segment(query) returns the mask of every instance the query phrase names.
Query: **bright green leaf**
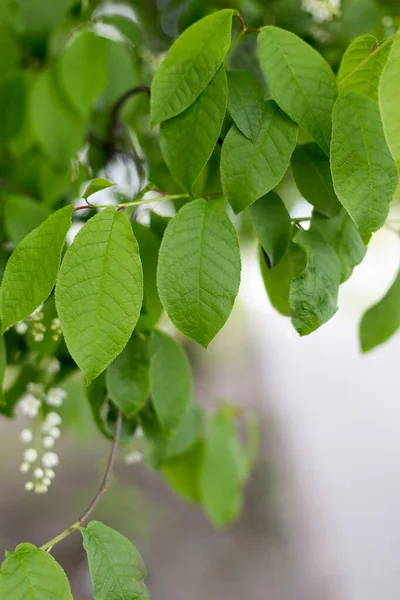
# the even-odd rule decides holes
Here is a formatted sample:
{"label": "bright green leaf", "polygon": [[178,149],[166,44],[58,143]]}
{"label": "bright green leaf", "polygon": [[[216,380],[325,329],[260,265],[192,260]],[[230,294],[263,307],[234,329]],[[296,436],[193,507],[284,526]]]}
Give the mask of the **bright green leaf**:
{"label": "bright green leaf", "polygon": [[368,96],[377,101],[380,77],[387,61],[390,52],[391,42],[387,42],[379,47],[378,40],[370,34],[366,34],[359,37],[348,47],[343,57],[337,78],[338,88],[340,93],[348,93],[352,92]]}
{"label": "bright green leaf", "polygon": [[28,197],[20,195],[10,195],[6,197],[4,213],[4,226],[10,240],[16,244],[20,243],[31,231],[39,226],[49,215],[49,211],[46,206],[35,201]]}
{"label": "bright green leaf", "polygon": [[330,319],[337,312],[337,298],[339,285],[341,280],[342,266],[334,250],[318,232],[300,230],[293,239],[304,251],[307,257],[307,264],[304,270],[296,277],[292,281],[290,289],[290,301],[292,324],[301,336],[310,334]]}
{"label": "bright green leaf", "polygon": [[89,31],[83,31],[75,36],[63,52],[60,59],[59,68],[60,79],[65,92],[71,103],[83,117],[87,117],[93,107],[96,100],[104,89],[107,83],[107,40]]}
{"label": "bright green leaf", "polygon": [[379,102],[383,125],[387,141],[393,156],[400,169],[400,105],[399,101],[400,95],[400,35],[397,35],[392,45],[391,51],[388,60],[381,77],[379,91]]}
{"label": "bright green leaf", "polygon": [[62,251],[67,233],[71,224],[73,206],[67,206],[53,214],[43,223],[26,237],[22,241],[13,252],[7,264],[1,288],[1,315],[3,332],[10,326],[17,322],[26,318],[49,296],[55,283],[60,263]]}
{"label": "bright green leaf", "polygon": [[261,68],[265,77],[272,96],[282,109],[297,123],[306,130],[321,147],[325,153],[329,154],[331,134],[331,113],[337,94],[335,78],[328,64],[320,54],[308,44],[291,32],[272,26],[262,27],[258,37],[258,55]]}
{"label": "bright green leaf", "polygon": [[61,567],[49,553],[36,547],[28,542],[18,545],[15,552],[6,552],[6,558],[1,566],[0,575],[0,597],[5,600],[49,600],[49,598],[57,598],[57,600],[73,600],[68,580],[65,573]]}
{"label": "bright green leaf", "polygon": [[183,112],[196,100],[213,78],[226,57],[231,42],[232,9],[224,9],[209,15],[190,26],[175,42],[170,49],[166,57],[159,67],[152,82],[151,99],[151,119],[153,125],[163,122]]}
{"label": "bright green leaf", "polygon": [[396,188],[398,179],[396,165],[385,140],[378,104],[369,97],[353,94],[344,94],[339,97],[333,110],[333,126],[331,156],[331,166],[334,185],[337,196],[357,226],[363,242],[368,243],[372,234],[385,223]]}
{"label": "bright green leaf", "polygon": [[30,117],[35,137],[42,148],[52,161],[57,164],[65,167],[83,145],[84,141],[84,123],[80,118],[66,103],[61,95],[54,75],[48,71],[44,71],[39,77],[35,84],[31,97],[30,108]]}
{"label": "bright green leaf", "polygon": [[230,314],[239,288],[241,265],[238,238],[235,230],[225,210],[221,201],[208,201],[198,199],[185,205],[172,220],[167,227],[160,248],[158,271],[158,288],[162,303],[174,325],[188,337],[206,347],[224,325]]}
{"label": "bright green leaf", "polygon": [[143,278],[138,246],[126,215],[109,206],[90,220],[78,233],[63,260],[56,288],[56,304],[67,346],[72,356],[85,375],[88,383],[100,374],[122,350],[130,338],[139,316],[143,295]]}
{"label": "bright green leaf", "polygon": [[117,185],[104,178],[94,178],[86,188],[82,196],[85,200],[93,194],[109,187]]}
{"label": "bright green leaf", "polygon": [[183,417],[192,397],[192,377],[190,364],[185,353],[179,344],[171,337],[159,331],[155,331],[152,335],[150,346],[151,365],[150,370],[152,399],[161,425],[168,434],[177,428]]}
{"label": "bright green leaf", "polygon": [[281,181],[290,163],[290,159],[297,142],[298,127],[278,108],[274,101],[267,101],[265,105],[264,115],[256,139],[253,141],[244,136],[234,124],[225,138],[222,148],[221,161],[221,177],[224,193],[236,214],[270,191]]}
{"label": "bright green leaf", "polygon": [[320,213],[326,216],[330,217],[338,214],[342,208],[334,190],[329,160],[316,143],[312,142],[297,147],[293,154],[291,162],[292,170],[297,187],[304,198]]}
{"label": "bright green leaf", "polygon": [[226,110],[227,98],[227,83],[225,71],[222,66],[209,84],[192,105],[182,113],[162,123],[160,131],[160,143],[162,154],[169,169],[175,180],[179,183],[191,194],[193,185],[206,165],[211,156],[220,134]]}
{"label": "bright green leaf", "polygon": [[363,352],[367,352],[379,345],[387,341],[400,327],[400,272],[399,272],[387,293],[381,300],[364,313],[360,326],[360,336],[361,348]]}
{"label": "bright green leaf", "polygon": [[324,239],[335,251],[341,263],[342,269],[341,282],[346,281],[351,275],[355,266],[359,264],[365,256],[366,248],[362,242],[361,238],[354,223],[343,208],[340,214],[332,218],[327,218],[314,212],[310,227],[310,231],[315,231],[321,234]]}
{"label": "bright green leaf", "polygon": [[144,581],[146,577],[146,570],[142,559],[138,551],[126,537],[113,529],[97,521],[91,521],[86,528],[82,527],[83,544],[87,554],[94,591],[94,600],[149,600],[149,594]]}
{"label": "bright green leaf", "polygon": [[238,436],[235,411],[227,407],[222,407],[211,417],[206,437],[203,463],[200,482],[202,503],[205,511],[214,525],[218,527],[223,527],[237,517],[241,509],[243,501],[243,484],[246,477],[246,456]]}
{"label": "bright green leaf", "polygon": [[264,109],[264,90],[262,85],[249,71],[231,71],[227,73],[229,93],[228,96],[228,110],[233,120],[240,131],[247,137],[252,140],[256,139],[262,120]]}
{"label": "bright green leaf", "polygon": [[275,266],[282,258],[285,254],[289,243],[291,240],[291,233],[292,229],[290,216],[283,202],[279,196],[273,192],[268,193],[250,206],[250,213],[255,233],[268,257],[271,267]]}
{"label": "bright green leaf", "polygon": [[107,387],[112,400],[128,417],[135,415],[143,406],[148,396],[150,388],[150,367],[148,341],[134,334],[120,354],[110,365],[107,370]]}

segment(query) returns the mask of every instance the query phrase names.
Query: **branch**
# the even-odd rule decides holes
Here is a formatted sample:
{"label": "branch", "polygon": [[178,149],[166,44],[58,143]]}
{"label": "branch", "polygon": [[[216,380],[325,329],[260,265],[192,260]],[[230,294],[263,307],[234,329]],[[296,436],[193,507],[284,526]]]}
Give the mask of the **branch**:
{"label": "branch", "polygon": [[119,409],[116,424],[116,429],[113,442],[105,473],[98,491],[89,506],[80,518],[80,519],[64,531],[48,542],[41,546],[41,549],[49,552],[53,547],[56,544],[75,531],[79,530],[83,526],[84,526],[92,513],[98,504],[101,498],[108,488],[109,482],[114,466],[121,433],[123,415],[121,410]]}

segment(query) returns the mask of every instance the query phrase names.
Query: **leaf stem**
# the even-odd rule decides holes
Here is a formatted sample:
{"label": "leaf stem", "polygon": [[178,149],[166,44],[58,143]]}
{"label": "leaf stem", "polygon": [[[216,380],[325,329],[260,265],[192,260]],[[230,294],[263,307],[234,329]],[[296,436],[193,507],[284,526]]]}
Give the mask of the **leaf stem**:
{"label": "leaf stem", "polygon": [[103,478],[99,488],[96,494],[86,510],[80,518],[72,525],[51,540],[40,547],[41,550],[49,551],[58,543],[75,531],[79,530],[83,526],[84,526],[99,502],[104,493],[107,491],[110,479],[115,463],[116,456],[119,444],[122,426],[123,414],[119,409],[116,424],[115,435],[112,444],[111,450]]}
{"label": "leaf stem", "polygon": [[291,222],[294,223],[300,223],[304,221],[311,221],[312,217],[299,217],[295,218],[291,218]]}
{"label": "leaf stem", "polygon": [[157,202],[163,200],[171,200],[191,197],[187,194],[169,195],[165,194],[161,196],[154,198],[143,200],[135,200],[130,202],[124,203],[111,204],[97,205],[85,205],[79,206],[74,209],[74,212],[81,210],[87,209],[91,209],[106,208],[110,206],[113,206],[117,208],[122,208]]}

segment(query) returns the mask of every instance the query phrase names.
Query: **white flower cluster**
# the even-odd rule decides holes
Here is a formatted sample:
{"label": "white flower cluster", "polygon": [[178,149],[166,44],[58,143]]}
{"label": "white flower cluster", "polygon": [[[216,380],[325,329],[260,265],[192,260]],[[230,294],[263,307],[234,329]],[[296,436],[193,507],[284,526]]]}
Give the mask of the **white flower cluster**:
{"label": "white flower cluster", "polygon": [[24,428],[20,434],[20,440],[30,446],[23,452],[23,462],[20,467],[22,474],[32,471],[33,477],[24,485],[27,491],[34,491],[38,494],[46,493],[55,475],[54,469],[59,463],[59,456],[51,450],[61,434],[59,427],[62,421],[61,416],[55,411],[47,412],[43,420],[41,413],[46,411],[46,407],[60,407],[67,394],[62,388],[51,388],[46,392],[42,383],[28,383],[26,394],[22,397],[19,403],[20,413],[36,421],[33,428]]}
{"label": "white flower cluster", "polygon": [[[142,452],[134,447],[129,453],[124,456],[124,461],[126,465],[133,465],[142,462],[144,456]],[[141,427],[137,427],[135,434],[135,440],[142,440],[144,435]]]}
{"label": "white flower cluster", "polygon": [[[42,342],[46,331],[46,327],[43,322],[44,315],[43,312],[43,305],[40,305],[26,320],[18,322],[15,326],[16,332],[21,335],[25,335],[30,325],[31,331],[33,337],[36,342]],[[62,334],[62,330],[60,321],[58,318],[54,318],[51,323],[50,328],[52,335],[52,339],[57,342]]]}
{"label": "white flower cluster", "polygon": [[317,23],[323,23],[328,22],[337,17],[341,14],[341,0],[302,0],[302,9],[306,12],[311,13],[313,20]]}
{"label": "white flower cluster", "polygon": [[54,318],[51,323],[50,328],[53,333],[51,338],[55,341],[58,341],[62,333],[61,323],[59,318]]}

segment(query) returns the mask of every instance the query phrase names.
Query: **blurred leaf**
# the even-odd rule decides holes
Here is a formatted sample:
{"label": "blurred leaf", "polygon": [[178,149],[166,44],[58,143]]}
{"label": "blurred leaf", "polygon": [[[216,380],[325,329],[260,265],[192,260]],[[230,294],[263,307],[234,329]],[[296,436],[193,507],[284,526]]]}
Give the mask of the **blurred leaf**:
{"label": "blurred leaf", "polygon": [[290,216],[284,204],[279,196],[273,192],[268,193],[250,206],[250,214],[255,232],[261,244],[269,259],[270,264],[273,268],[280,261],[285,254],[289,243],[291,240],[291,233],[292,229]]}
{"label": "blurred leaf", "polygon": [[4,214],[4,224],[6,232],[10,240],[16,244],[18,244],[33,230],[46,220],[49,215],[49,211],[47,207],[35,201],[28,197],[20,195],[10,195],[6,198]]}
{"label": "blurred leaf", "polygon": [[201,502],[200,481],[203,462],[204,450],[204,441],[198,441],[185,453],[169,459],[163,467],[162,472],[169,486],[181,496],[186,499],[198,504]]}
{"label": "blurred leaf", "polygon": [[188,406],[186,411],[179,425],[168,442],[166,448],[166,460],[169,461],[187,452],[203,435],[204,423],[204,415],[202,410],[199,405],[192,401]]}
{"label": "blurred leaf", "polygon": [[86,188],[82,196],[85,200],[86,199],[97,192],[101,190],[117,185],[104,178],[94,178]]}
{"label": "blurred leaf", "polygon": [[17,136],[23,124],[25,117],[27,90],[27,84],[23,71],[18,71],[11,74],[0,82],[0,114],[7,117],[0,120],[0,150],[4,147]]}
{"label": "blurred leaf", "polygon": [[72,3],[73,0],[17,0],[20,11],[20,19],[24,27],[29,33],[34,34],[45,33],[49,32],[61,22]]}

